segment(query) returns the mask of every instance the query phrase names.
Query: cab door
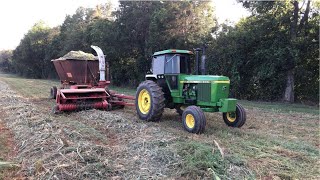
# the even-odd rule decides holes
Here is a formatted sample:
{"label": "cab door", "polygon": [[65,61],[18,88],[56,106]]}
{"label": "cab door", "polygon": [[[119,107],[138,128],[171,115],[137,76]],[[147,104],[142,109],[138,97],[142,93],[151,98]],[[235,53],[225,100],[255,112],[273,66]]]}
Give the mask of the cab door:
{"label": "cab door", "polygon": [[179,81],[178,77],[180,73],[180,55],[178,54],[168,54],[166,55],[165,64],[165,73],[166,81],[169,87],[171,94],[172,97],[176,97],[179,96],[179,90],[178,85]]}

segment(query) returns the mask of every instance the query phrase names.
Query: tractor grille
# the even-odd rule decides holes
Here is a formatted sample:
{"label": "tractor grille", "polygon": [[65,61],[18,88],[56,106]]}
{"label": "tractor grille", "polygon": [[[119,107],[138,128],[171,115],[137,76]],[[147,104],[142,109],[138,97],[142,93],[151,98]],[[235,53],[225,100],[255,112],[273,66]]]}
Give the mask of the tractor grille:
{"label": "tractor grille", "polygon": [[211,83],[200,83],[202,84],[198,84],[197,87],[197,99],[201,101],[203,101],[210,102],[211,100]]}

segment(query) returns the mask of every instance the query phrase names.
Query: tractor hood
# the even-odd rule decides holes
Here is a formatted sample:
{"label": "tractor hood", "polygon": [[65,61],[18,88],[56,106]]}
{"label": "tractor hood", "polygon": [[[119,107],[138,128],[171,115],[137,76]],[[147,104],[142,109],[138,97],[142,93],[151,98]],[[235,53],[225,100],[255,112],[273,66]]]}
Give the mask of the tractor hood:
{"label": "tractor hood", "polygon": [[227,83],[231,82],[230,81],[228,77],[224,76],[208,75],[186,75],[182,77],[181,76],[181,80],[185,82],[194,83],[210,83],[216,81],[223,81]]}

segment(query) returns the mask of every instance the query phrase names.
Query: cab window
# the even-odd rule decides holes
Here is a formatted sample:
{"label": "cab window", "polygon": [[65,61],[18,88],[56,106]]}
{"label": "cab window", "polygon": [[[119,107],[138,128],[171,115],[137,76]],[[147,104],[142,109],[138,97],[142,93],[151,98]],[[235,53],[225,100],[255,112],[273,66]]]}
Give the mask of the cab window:
{"label": "cab window", "polygon": [[161,56],[157,56],[153,57],[152,66],[153,67],[152,72],[154,74],[164,74],[164,66],[165,56],[163,55]]}
{"label": "cab window", "polygon": [[181,55],[180,58],[180,73],[185,74],[189,74],[191,73],[190,60],[189,56]]}
{"label": "cab window", "polygon": [[179,55],[180,54],[168,54],[167,56],[166,54],[165,73],[168,74],[176,74],[180,73]]}

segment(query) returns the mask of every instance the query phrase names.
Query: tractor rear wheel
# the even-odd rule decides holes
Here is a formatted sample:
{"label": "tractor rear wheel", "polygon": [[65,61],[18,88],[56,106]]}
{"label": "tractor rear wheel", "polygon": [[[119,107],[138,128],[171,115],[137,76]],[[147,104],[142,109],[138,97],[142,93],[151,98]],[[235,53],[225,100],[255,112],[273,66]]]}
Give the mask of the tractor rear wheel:
{"label": "tractor rear wheel", "polygon": [[199,134],[204,132],[206,124],[206,119],[204,113],[201,109],[200,107],[194,106],[188,106],[183,112],[182,116],[182,120],[184,128],[189,132]]}
{"label": "tractor rear wheel", "polygon": [[58,87],[54,86],[50,89],[50,98],[52,99],[56,99],[57,92],[57,88]]}
{"label": "tractor rear wheel", "polygon": [[160,120],[161,117],[164,110],[165,105],[164,100],[165,102],[164,94],[162,90],[155,82],[148,80],[147,80],[139,84],[137,89],[135,102],[137,113],[140,119],[148,121],[156,121]]}
{"label": "tractor rear wheel", "polygon": [[246,114],[245,110],[240,104],[236,104],[236,112],[231,112],[223,113],[223,117],[224,121],[228,126],[235,127],[240,127],[244,125],[246,121]]}

